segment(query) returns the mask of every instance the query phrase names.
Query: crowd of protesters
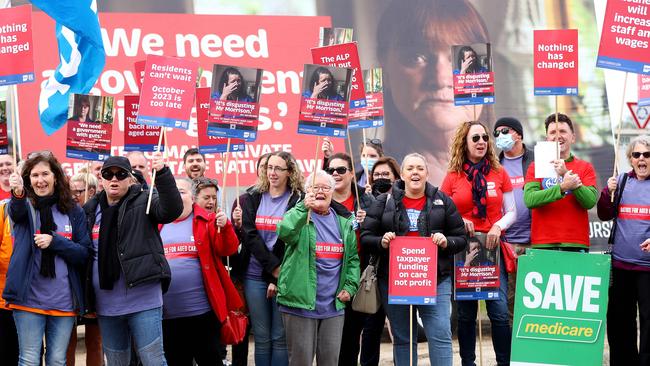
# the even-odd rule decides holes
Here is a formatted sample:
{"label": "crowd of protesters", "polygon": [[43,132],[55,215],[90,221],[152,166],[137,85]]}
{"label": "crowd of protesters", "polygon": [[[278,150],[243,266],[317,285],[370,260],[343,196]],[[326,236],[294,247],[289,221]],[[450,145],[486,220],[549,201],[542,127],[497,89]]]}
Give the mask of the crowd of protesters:
{"label": "crowd of protesters", "polygon": [[[0,361],[7,365],[63,365],[74,365],[78,325],[85,325],[86,365],[221,365],[226,355],[219,332],[231,309],[246,312],[254,339],[254,365],[324,365],[378,365],[382,333],[388,318],[395,365],[417,364],[417,346],[410,343],[409,308],[388,303],[389,246],[397,236],[428,237],[437,248],[437,304],[413,307],[422,321],[431,365],[452,365],[453,255],[466,249],[470,237],[484,233],[486,249],[523,254],[530,248],[578,252],[589,252],[587,211],[597,205],[599,218],[612,221],[612,271],[607,328],[612,364],[648,364],[650,357],[648,289],[650,282],[650,219],[627,213],[629,207],[650,207],[647,179],[650,174],[650,137],[644,135],[631,140],[626,155],[633,170],[610,178],[598,197],[594,167],[572,153],[576,127],[568,116],[554,113],[545,120],[546,140],[559,142],[559,158],[552,162],[558,178],[536,179],[533,152],[525,146],[522,124],[512,117],[497,119],[492,130],[478,120],[459,124],[450,145],[448,169],[440,189],[429,183],[431,172],[426,156],[408,153],[400,163],[385,154],[380,139],[363,142],[358,166],[346,152],[337,152],[331,140],[323,142],[324,165],[306,178],[291,153],[280,151],[262,155],[257,162],[257,182],[234,201],[229,216],[219,200],[219,181],[205,177],[207,159],[195,148],[184,153],[185,176],[174,178],[161,153],[114,156],[89,170],[67,178],[57,158],[49,151],[33,152],[16,167],[11,156],[0,156],[0,221],[2,236],[0,243]],[[499,296],[486,302],[497,365],[509,365],[515,272],[500,271]],[[457,301],[457,329],[462,365],[475,365],[477,301]],[[351,308],[363,270],[375,262],[382,307],[374,314],[361,313]],[[248,336],[232,349],[232,364],[248,364]],[[641,334],[637,337],[637,307]],[[500,255],[501,268],[509,255]]]}

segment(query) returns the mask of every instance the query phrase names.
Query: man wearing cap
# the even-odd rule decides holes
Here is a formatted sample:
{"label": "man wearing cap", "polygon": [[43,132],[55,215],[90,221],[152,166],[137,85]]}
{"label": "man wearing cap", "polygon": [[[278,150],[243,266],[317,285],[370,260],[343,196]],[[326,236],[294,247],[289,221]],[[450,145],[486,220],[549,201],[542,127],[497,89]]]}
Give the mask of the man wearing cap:
{"label": "man wearing cap", "polygon": [[89,265],[86,291],[90,305],[97,313],[108,365],[129,365],[132,338],[143,366],[154,366],[167,365],[164,357],[162,335],[162,295],[168,288],[171,276],[157,226],[172,222],[182,213],[183,203],[171,171],[165,164],[161,153],[154,153],[152,167],[156,172],[155,186],[148,215],[146,211],[149,190],[142,188],[135,178],[129,160],[125,157],[113,156],[104,162],[101,171],[103,190],[84,205],[89,225],[92,229],[93,255]]}
{"label": "man wearing cap", "polygon": [[[499,161],[506,170],[510,178],[513,189],[517,212],[516,222],[505,232],[505,238],[517,255],[522,255],[530,245],[531,213],[524,203],[523,195],[524,180],[528,167],[534,160],[534,151],[527,148],[523,142],[523,127],[518,119],[510,117],[502,117],[495,123],[494,134],[497,148],[501,150]],[[516,287],[516,273],[509,273],[508,280],[508,304],[510,320],[512,321],[515,291]]]}

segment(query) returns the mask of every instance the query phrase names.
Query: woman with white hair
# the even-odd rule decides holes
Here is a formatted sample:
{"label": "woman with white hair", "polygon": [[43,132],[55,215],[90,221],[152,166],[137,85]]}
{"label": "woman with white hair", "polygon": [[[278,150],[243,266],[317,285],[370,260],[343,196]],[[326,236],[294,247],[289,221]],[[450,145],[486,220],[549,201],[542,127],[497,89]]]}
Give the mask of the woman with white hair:
{"label": "woman with white hair", "polygon": [[[609,300],[607,318],[607,333],[610,346],[610,355],[611,365],[645,365],[650,363],[650,304],[650,251],[650,178],[650,136],[642,135],[633,139],[628,145],[626,154],[632,170],[608,179],[607,186],[603,190],[597,205],[598,215],[601,220],[614,220],[609,241],[612,245],[612,277],[609,292]],[[637,307],[640,319],[640,341],[637,349]],[[610,197],[614,194],[613,203]]]}
{"label": "woman with white hair", "polygon": [[285,253],[278,281],[278,289],[277,300],[285,327],[289,357],[289,365],[312,365],[315,354],[318,366],[337,365],[343,331],[345,303],[350,301],[358,287],[360,273],[355,232],[353,228],[354,217],[346,209],[331,205],[335,182],[333,177],[322,171],[315,171],[307,180],[305,186],[306,192],[305,199],[286,213],[277,227],[278,237],[285,242]]}

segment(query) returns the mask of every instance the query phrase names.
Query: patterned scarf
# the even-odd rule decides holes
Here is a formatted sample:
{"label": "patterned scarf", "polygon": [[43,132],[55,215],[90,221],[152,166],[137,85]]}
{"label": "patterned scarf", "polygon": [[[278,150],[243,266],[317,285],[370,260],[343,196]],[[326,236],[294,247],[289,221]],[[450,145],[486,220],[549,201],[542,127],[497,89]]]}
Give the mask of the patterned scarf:
{"label": "patterned scarf", "polygon": [[472,216],[480,218],[486,218],[486,212],[487,184],[485,176],[489,174],[490,168],[490,162],[484,158],[475,164],[468,160],[465,160],[463,167],[463,171],[466,173],[468,181],[472,183],[472,198],[474,205]]}

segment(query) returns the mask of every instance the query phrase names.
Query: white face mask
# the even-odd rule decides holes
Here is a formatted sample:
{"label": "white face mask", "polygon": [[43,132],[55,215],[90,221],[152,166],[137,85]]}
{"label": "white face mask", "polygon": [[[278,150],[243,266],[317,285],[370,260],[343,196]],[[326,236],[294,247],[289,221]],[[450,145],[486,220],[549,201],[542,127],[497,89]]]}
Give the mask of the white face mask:
{"label": "white face mask", "polygon": [[511,151],[514,146],[515,142],[513,139],[511,134],[505,134],[501,133],[496,139],[496,147],[501,150],[505,152]]}

